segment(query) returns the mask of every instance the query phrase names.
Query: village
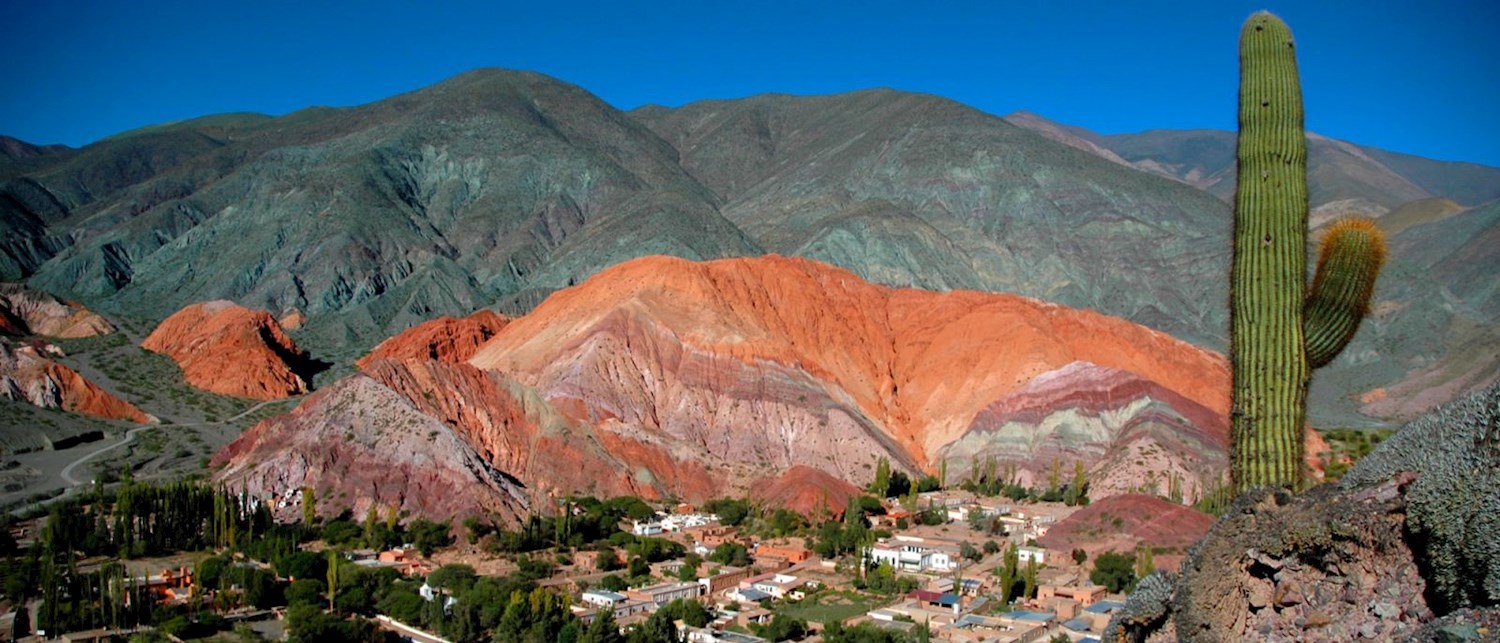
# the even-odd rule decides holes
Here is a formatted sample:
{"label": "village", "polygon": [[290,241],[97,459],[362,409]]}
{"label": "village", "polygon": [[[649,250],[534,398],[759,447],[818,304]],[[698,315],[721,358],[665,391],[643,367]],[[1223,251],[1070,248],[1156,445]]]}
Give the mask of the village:
{"label": "village", "polygon": [[[871,541],[858,555],[867,569],[886,568],[913,588],[887,597],[859,591],[859,564],[819,558],[800,537],[760,541],[719,523],[716,516],[696,513],[690,505],[679,505],[649,521],[633,521],[632,534],[670,538],[704,557],[728,542],[744,546],[752,562],[745,566],[716,565],[694,581],[672,581],[618,591],[578,588],[574,612],[586,622],[607,609],[624,628],[642,621],[653,611],[677,599],[694,599],[712,606],[715,619],[706,627],[681,626],[686,641],[746,643],[769,640],[746,633],[753,624],[768,625],[777,614],[792,613],[810,622],[806,641],[822,641],[818,634],[831,618],[850,626],[866,621],[881,629],[907,633],[924,625],[933,640],[968,642],[1096,641],[1115,611],[1123,607],[1124,596],[1090,582],[1088,570],[1064,552],[1049,551],[1034,544],[1053,523],[1075,510],[1060,503],[1034,503],[1020,508],[960,491],[935,491],[918,495],[920,503],[943,516],[940,524],[914,524],[918,515],[891,501],[886,512],[871,519],[872,534],[891,534]],[[1010,548],[1021,566],[1033,566],[1031,597],[1003,603],[995,594],[999,571]],[[1005,544],[975,560],[965,556],[965,545],[991,541],[998,536],[974,525],[1000,524]],[[661,576],[675,576],[679,563],[669,561],[658,566]]]}
{"label": "village", "polygon": [[[440,576],[499,577],[517,573],[518,563],[541,570],[530,574],[542,589],[566,597],[567,612],[585,627],[604,616],[624,633],[644,625],[657,612],[682,600],[701,604],[708,617],[701,624],[674,623],[681,639],[695,643],[787,640],[822,641],[829,627],[886,631],[909,639],[972,642],[1096,641],[1125,596],[1091,581],[1086,552],[1052,551],[1037,544],[1050,527],[1079,508],[1059,502],[1012,502],[955,489],[932,491],[878,502],[865,497],[858,517],[832,515],[820,531],[805,524],[793,534],[769,537],[743,530],[744,518],[731,521],[687,504],[659,505],[618,522],[612,542],[673,542],[656,548],[676,554],[651,563],[608,545],[554,552],[552,562],[538,566],[535,556],[501,555],[464,542],[423,553],[411,544],[386,549],[338,548],[320,540],[300,545],[312,554],[340,558],[339,565],[391,575],[418,587],[424,621],[438,610],[449,615],[457,604],[452,583],[438,583]],[[246,602],[243,588],[214,589],[196,581],[191,563],[135,577],[163,605],[210,607],[246,637],[275,640],[288,637],[285,607],[261,608]],[[436,643],[450,639],[374,607],[371,622],[399,639]],[[148,628],[103,628],[64,634],[67,641],[141,640]],[[819,539],[840,530],[833,518],[849,525],[860,541],[841,552]],[[230,563],[298,586],[298,579],[282,577],[268,564],[240,555]],[[11,632],[10,623],[0,622],[0,632]],[[42,640],[41,633],[15,640]],[[168,640],[194,640],[169,633]]]}

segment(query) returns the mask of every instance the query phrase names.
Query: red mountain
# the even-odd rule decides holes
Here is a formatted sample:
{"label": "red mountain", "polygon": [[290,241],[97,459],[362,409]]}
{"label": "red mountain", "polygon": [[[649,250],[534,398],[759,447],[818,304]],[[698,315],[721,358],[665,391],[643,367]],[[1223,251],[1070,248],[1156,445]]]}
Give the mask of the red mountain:
{"label": "red mountain", "polygon": [[277,321],[268,312],[250,310],[226,301],[212,301],[188,306],[164,320],[141,344],[142,348],[167,355],[179,364],[188,383],[198,388],[223,395],[264,400],[284,398],[304,393],[310,390],[298,366],[305,358],[304,352],[290,339]]}
{"label": "red mountain", "polygon": [[[431,359],[366,359],[362,379],[404,401],[401,409],[437,421],[502,476],[525,485],[529,503],[566,492],[629,493],[697,501],[716,495],[741,494],[794,470],[796,481],[826,477],[861,485],[870,480],[878,457],[910,472],[936,470],[946,457],[952,480],[979,457],[1014,463],[1026,472],[1042,471],[1055,457],[1086,462],[1101,488],[1139,483],[1134,461],[1115,457],[1123,445],[1153,445],[1200,490],[1223,474],[1228,371],[1221,357],[1124,320],[1016,296],[962,291],[943,293],[872,285],[844,270],[808,260],[771,257],[697,262],[654,256],[617,265],[544,301],[531,313],[508,323],[464,365]],[[343,477],[310,465],[309,444],[336,450],[390,423],[371,413],[360,416],[303,408],[296,427],[279,418],[261,424],[219,455],[227,480],[311,480],[363,499],[379,484],[347,485]],[[333,443],[267,438],[265,434],[299,427]],[[1082,418],[1079,435],[1058,430],[1048,415],[1060,413]],[[1015,431],[1028,431],[1046,447],[1011,448]],[[398,355],[436,357],[423,339]],[[414,329],[410,337],[452,336]],[[804,505],[805,492],[782,495]]]}

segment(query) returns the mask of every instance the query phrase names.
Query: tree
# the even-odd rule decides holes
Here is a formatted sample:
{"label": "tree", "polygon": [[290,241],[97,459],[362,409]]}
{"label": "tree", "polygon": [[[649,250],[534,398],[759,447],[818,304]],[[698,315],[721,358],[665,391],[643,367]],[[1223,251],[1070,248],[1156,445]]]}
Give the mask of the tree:
{"label": "tree", "polygon": [[623,563],[620,561],[619,556],[615,549],[607,544],[602,543],[596,547],[595,568],[600,571],[614,571],[623,567]]}
{"label": "tree", "polygon": [[420,623],[421,611],[425,601],[408,583],[391,587],[377,605],[377,609],[382,613],[404,623],[415,625]]}
{"label": "tree", "polygon": [[1035,597],[1037,588],[1037,575],[1038,569],[1035,557],[1029,559],[1023,576],[1023,588],[1022,597],[1029,599]]}
{"label": "tree", "polygon": [[806,636],[808,630],[806,621],[802,619],[791,617],[781,613],[777,613],[769,624],[759,627],[758,635],[771,641],[781,641],[798,640]]}
{"label": "tree", "polygon": [[646,560],[641,557],[637,556],[630,559],[627,571],[627,576],[632,579],[637,579],[650,576],[651,570]]}
{"label": "tree", "polygon": [[1111,592],[1121,592],[1133,587],[1135,580],[1133,557],[1112,551],[1108,551],[1096,557],[1093,570],[1090,574],[1090,579],[1094,584],[1103,586]]}
{"label": "tree", "polygon": [[891,482],[891,473],[888,460],[884,457],[880,457],[877,461],[874,480],[868,488],[870,492],[875,494],[880,498],[885,498]]}
{"label": "tree", "polygon": [[451,523],[447,522],[439,523],[419,518],[410,523],[406,530],[411,543],[426,556],[431,556],[436,549],[452,544],[451,531]]}
{"label": "tree", "polygon": [[320,580],[308,578],[293,581],[285,591],[285,597],[289,605],[301,604],[318,605],[326,591],[326,585]]}
{"label": "tree", "polygon": [[897,470],[893,470],[890,475],[890,480],[887,487],[886,498],[903,497],[909,494],[913,487],[912,483],[908,477],[904,472]]}
{"label": "tree", "polygon": [[970,541],[962,541],[960,548],[960,556],[973,562],[977,562],[982,559],[983,555]]}
{"label": "tree", "polygon": [[1143,543],[1136,549],[1135,571],[1135,575],[1137,579],[1143,578],[1155,571],[1152,548]]}
{"label": "tree", "polygon": [[698,569],[702,562],[702,558],[694,553],[688,553],[684,559],[679,570],[678,575],[679,580],[686,582],[690,582],[694,580],[698,577],[697,573]]}
{"label": "tree", "polygon": [[630,586],[624,579],[617,575],[612,575],[603,576],[599,582],[599,586],[605,590],[618,592],[626,589]]}
{"label": "tree", "polygon": [[709,561],[732,566],[741,567],[751,564],[747,548],[735,541],[726,541],[716,547],[709,557]]}
{"label": "tree", "polygon": [[23,602],[19,603],[14,617],[11,635],[11,640],[19,640],[31,634],[30,611]]}
{"label": "tree", "polygon": [[585,631],[579,643],[625,643],[625,637],[620,634],[619,627],[614,618],[613,610],[601,610]]}
{"label": "tree", "polygon": [[1081,460],[1075,462],[1073,476],[1064,498],[1064,503],[1070,506],[1088,504],[1087,493],[1088,482],[1087,477],[1087,472]]}
{"label": "tree", "polygon": [[999,552],[1000,548],[998,544],[995,540],[987,540],[983,546],[983,550],[986,555],[992,555]]}
{"label": "tree", "polygon": [[1075,563],[1081,565],[1087,560],[1088,556],[1087,552],[1081,548],[1076,548],[1071,551],[1071,556]]}
{"label": "tree", "polygon": [[737,526],[743,523],[750,513],[750,506],[747,501],[740,499],[721,498],[710,501],[704,504],[704,509],[718,516],[721,523],[727,526]]}
{"label": "tree", "polygon": [[681,639],[673,621],[668,618],[669,614],[662,610],[658,610],[645,621],[632,630],[627,638],[628,643],[680,643]]}
{"label": "tree", "polygon": [[329,609],[333,610],[338,587],[338,570],[340,558],[337,552],[333,549],[328,550],[327,588]]}
{"label": "tree", "polygon": [[316,494],[314,488],[310,486],[304,486],[302,489],[302,515],[303,523],[309,527],[313,525],[317,519],[316,504]]}
{"label": "tree", "polygon": [[999,570],[999,592],[1002,602],[1008,603],[1012,596],[1012,591],[1018,578],[1019,570],[1019,559],[1018,550],[1015,543],[1010,543],[1005,553],[1002,566]]}
{"label": "tree", "polygon": [[665,618],[672,623],[679,620],[690,626],[697,627],[705,627],[710,621],[712,616],[702,604],[694,600],[677,599],[663,606],[659,611],[666,611]]}
{"label": "tree", "polygon": [[474,567],[464,564],[453,564],[440,567],[427,576],[427,583],[432,587],[448,589],[457,593],[461,593],[474,585],[478,577]]}

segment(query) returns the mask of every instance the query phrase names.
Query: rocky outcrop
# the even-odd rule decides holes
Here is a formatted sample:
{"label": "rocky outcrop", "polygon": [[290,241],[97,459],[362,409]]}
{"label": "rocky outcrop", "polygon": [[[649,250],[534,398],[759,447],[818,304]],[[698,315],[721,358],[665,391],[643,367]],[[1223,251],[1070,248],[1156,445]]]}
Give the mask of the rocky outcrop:
{"label": "rocky outcrop", "polygon": [[1345,641],[1350,640],[1488,640],[1480,628],[1500,616],[1500,516],[1500,385],[1493,386],[1436,410],[1407,425],[1360,462],[1336,485],[1325,485],[1295,496],[1280,491],[1258,490],[1243,495],[1192,550],[1172,591],[1159,593],[1160,619],[1119,619],[1105,640],[1183,640],[1208,641],[1271,640]]}
{"label": "rocky outcrop", "polygon": [[415,326],[381,343],[366,356],[356,362],[360,369],[379,359],[403,360],[407,359],[432,360],[455,364],[465,362],[486,342],[503,328],[509,322],[506,318],[489,310],[481,310],[463,318],[441,317]]}
{"label": "rocky outcrop", "polygon": [[17,345],[0,338],[0,397],[26,402],[42,408],[59,409],[81,414],[140,423],[151,422],[155,419],[129,403],[109,393],[70,368],[52,360],[46,350],[50,345],[35,342],[27,345]]}
{"label": "rocky outcrop", "polygon": [[38,335],[63,339],[73,339],[115,333],[115,327],[103,317],[78,305],[66,303],[44,293],[26,288],[18,284],[0,284],[0,333],[13,336]]}
{"label": "rocky outcrop", "polygon": [[750,495],[764,506],[790,509],[806,516],[821,517],[828,519],[838,519],[842,517],[851,499],[859,497],[862,493],[860,489],[845,481],[833,477],[821,470],[798,464],[777,476],[759,481],[752,486]]}
{"label": "rocky outcrop", "polygon": [[182,368],[186,381],[192,386],[218,394],[262,400],[279,399],[306,393],[309,389],[307,381],[308,360],[306,355],[286,334],[278,322],[268,312],[249,310],[225,300],[190,305],[165,320],[141,343],[142,348],[167,355]]}
{"label": "rocky outcrop", "polygon": [[[259,423],[217,453],[210,466],[225,466],[216,479],[259,496],[292,500],[304,486],[315,489],[318,509],[329,516],[351,508],[356,515],[365,515],[372,506],[383,517],[389,510],[440,519],[454,516],[493,515],[510,522],[527,514],[528,500],[517,484],[497,469],[441,421],[420,412],[407,399],[365,375],[353,375],[313,395],[291,412]],[[298,504],[283,504],[278,507],[288,517],[301,516]]]}

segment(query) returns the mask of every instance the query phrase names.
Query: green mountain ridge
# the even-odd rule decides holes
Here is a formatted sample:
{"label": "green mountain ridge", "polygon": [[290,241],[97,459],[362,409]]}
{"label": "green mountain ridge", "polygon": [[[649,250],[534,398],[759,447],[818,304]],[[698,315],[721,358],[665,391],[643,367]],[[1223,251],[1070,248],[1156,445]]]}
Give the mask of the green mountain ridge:
{"label": "green mountain ridge", "polygon": [[[704,259],[775,252],[824,260],[886,285],[1015,292],[1119,316],[1221,351],[1225,342],[1229,209],[1220,196],[1232,179],[1233,135],[1222,131],[1103,136],[1062,124],[1044,133],[939,97],[879,89],[829,96],[766,95],[621,112],[576,86],[530,72],[479,69],[433,86],[356,108],[308,108],[285,116],[217,115],[135,130],[78,149],[30,146],[10,138],[0,142],[0,280],[18,280],[107,312],[159,320],[191,302],[221,298],[276,312],[299,308],[310,320],[297,339],[325,359],[347,359],[422,319],[493,306],[517,314],[610,264],[651,253]],[[1361,422],[1356,396],[1477,346],[1482,369],[1499,361],[1489,339],[1467,330],[1457,345],[1445,333],[1494,326],[1493,269],[1497,244],[1457,243],[1497,234],[1491,210],[1476,207],[1430,224],[1415,215],[1393,239],[1392,266],[1376,297],[1386,303],[1340,361],[1320,374],[1313,393],[1331,415],[1314,421]],[[1449,165],[1323,139],[1313,146],[1314,198],[1361,201],[1383,211],[1414,195],[1466,203],[1500,191],[1500,169]]]}

